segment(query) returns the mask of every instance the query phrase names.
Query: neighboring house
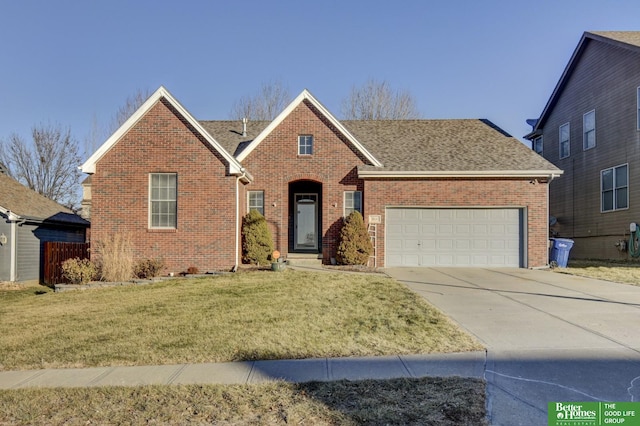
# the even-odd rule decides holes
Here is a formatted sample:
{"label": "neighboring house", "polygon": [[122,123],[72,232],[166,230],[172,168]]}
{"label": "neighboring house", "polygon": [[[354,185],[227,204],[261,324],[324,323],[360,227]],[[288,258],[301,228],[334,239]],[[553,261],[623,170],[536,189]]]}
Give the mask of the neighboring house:
{"label": "neighboring house", "polygon": [[564,171],[564,176],[550,185],[550,214],[555,225],[551,227],[554,235],[575,240],[570,257],[583,258],[619,258],[628,256],[623,250],[629,235],[630,222],[640,222],[639,187],[640,178],[640,32],[585,32],[539,118],[528,122],[534,126],[532,132],[524,137],[532,141],[532,148]]}
{"label": "neighboring house", "polygon": [[361,211],[377,247],[370,263],[379,267],[402,266],[496,266],[539,267],[547,264],[548,230],[547,182],[563,172],[486,120],[339,121],[305,89],[272,122],[198,121],[164,89],[160,88],[81,167],[91,178],[92,239],[96,241],[118,232],[131,237],[137,258],[163,258],[168,271],[180,272],[193,265],[200,270],[231,269],[238,265],[241,254],[240,222],[249,209],[258,209],[269,222],[276,247],[285,257],[293,253],[317,253],[327,263],[334,257],[343,217],[355,210]]}
{"label": "neighboring house", "polygon": [[72,242],[85,242],[86,231],[89,226],[88,222],[75,214],[70,210],[26,187],[4,173],[0,170],[0,281],[22,281],[41,280],[43,267],[43,243],[49,241]]}

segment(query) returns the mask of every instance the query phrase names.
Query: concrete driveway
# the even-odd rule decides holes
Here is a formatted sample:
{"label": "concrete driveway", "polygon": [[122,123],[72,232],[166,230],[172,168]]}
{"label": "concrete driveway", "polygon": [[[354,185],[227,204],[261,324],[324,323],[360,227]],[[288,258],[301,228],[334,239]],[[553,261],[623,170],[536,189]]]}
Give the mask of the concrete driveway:
{"label": "concrete driveway", "polygon": [[640,401],[640,287],[571,276],[544,270],[460,268],[388,268],[386,272],[425,298],[485,344],[487,348],[485,372],[488,396],[487,408],[492,425],[547,425],[548,403],[566,401]]}

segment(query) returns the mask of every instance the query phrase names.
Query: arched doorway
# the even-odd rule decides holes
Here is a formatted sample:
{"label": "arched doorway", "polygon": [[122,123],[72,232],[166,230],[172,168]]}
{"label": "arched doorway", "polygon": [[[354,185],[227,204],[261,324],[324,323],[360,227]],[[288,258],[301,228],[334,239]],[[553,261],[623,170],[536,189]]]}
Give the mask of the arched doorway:
{"label": "arched doorway", "polygon": [[319,253],[322,246],[322,184],[318,182],[307,180],[289,182],[289,252],[308,253]]}

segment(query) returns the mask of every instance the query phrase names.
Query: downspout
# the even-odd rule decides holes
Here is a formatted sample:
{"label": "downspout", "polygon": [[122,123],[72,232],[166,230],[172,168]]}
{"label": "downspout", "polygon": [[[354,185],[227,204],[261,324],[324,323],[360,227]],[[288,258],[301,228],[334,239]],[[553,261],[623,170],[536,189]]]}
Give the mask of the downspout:
{"label": "downspout", "polygon": [[238,175],[240,176],[236,176],[236,186],[235,190],[236,194],[236,214],[235,212],[236,220],[235,227],[236,231],[235,246],[235,263],[232,269],[232,272],[236,272],[238,268],[239,262],[239,240],[240,236],[239,221],[239,182],[242,176],[243,175]]}
{"label": "downspout", "polygon": [[10,266],[9,281],[14,283],[17,279],[17,231],[17,221],[11,221],[10,226]]}
{"label": "downspout", "polygon": [[240,227],[240,207],[239,203],[240,199],[239,183],[242,178],[247,179],[246,173],[244,168],[240,168],[241,174],[236,176],[235,190],[236,194],[236,210],[235,214],[236,218],[235,225],[236,230],[235,247],[235,263],[232,269],[232,272],[236,272],[239,266],[239,252],[241,232]]}

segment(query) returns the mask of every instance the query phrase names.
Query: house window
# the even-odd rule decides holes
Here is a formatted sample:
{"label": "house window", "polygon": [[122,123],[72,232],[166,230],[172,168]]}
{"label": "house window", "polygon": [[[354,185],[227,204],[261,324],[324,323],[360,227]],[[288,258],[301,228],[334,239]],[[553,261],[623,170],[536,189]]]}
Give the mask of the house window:
{"label": "house window", "polygon": [[298,138],[298,155],[313,155],[313,135],[299,135]]}
{"label": "house window", "polygon": [[533,139],[532,146],[533,150],[537,153],[541,155],[543,155],[543,136],[540,136]]}
{"label": "house window", "polygon": [[571,124],[567,123],[559,127],[559,153],[560,159],[564,158],[569,157],[570,153],[570,125]]}
{"label": "house window", "polygon": [[595,110],[593,110],[583,115],[583,149],[586,150],[596,147],[596,133],[595,114]]}
{"label": "house window", "polygon": [[640,130],[640,87],[638,87],[637,90],[637,130]]}
{"label": "house window", "polygon": [[177,175],[172,173],[152,173],[150,176],[150,194],[149,199],[150,209],[150,228],[168,228],[175,229],[177,226]]}
{"label": "house window", "polygon": [[362,191],[344,191],[344,217],[346,217],[354,211],[358,211],[362,214]]}
{"label": "house window", "polygon": [[248,191],[248,211],[257,210],[260,214],[264,216],[264,191]]}
{"label": "house window", "polygon": [[628,165],[627,164],[607,169],[601,171],[601,196],[602,202],[601,211],[604,212],[628,208]]}

